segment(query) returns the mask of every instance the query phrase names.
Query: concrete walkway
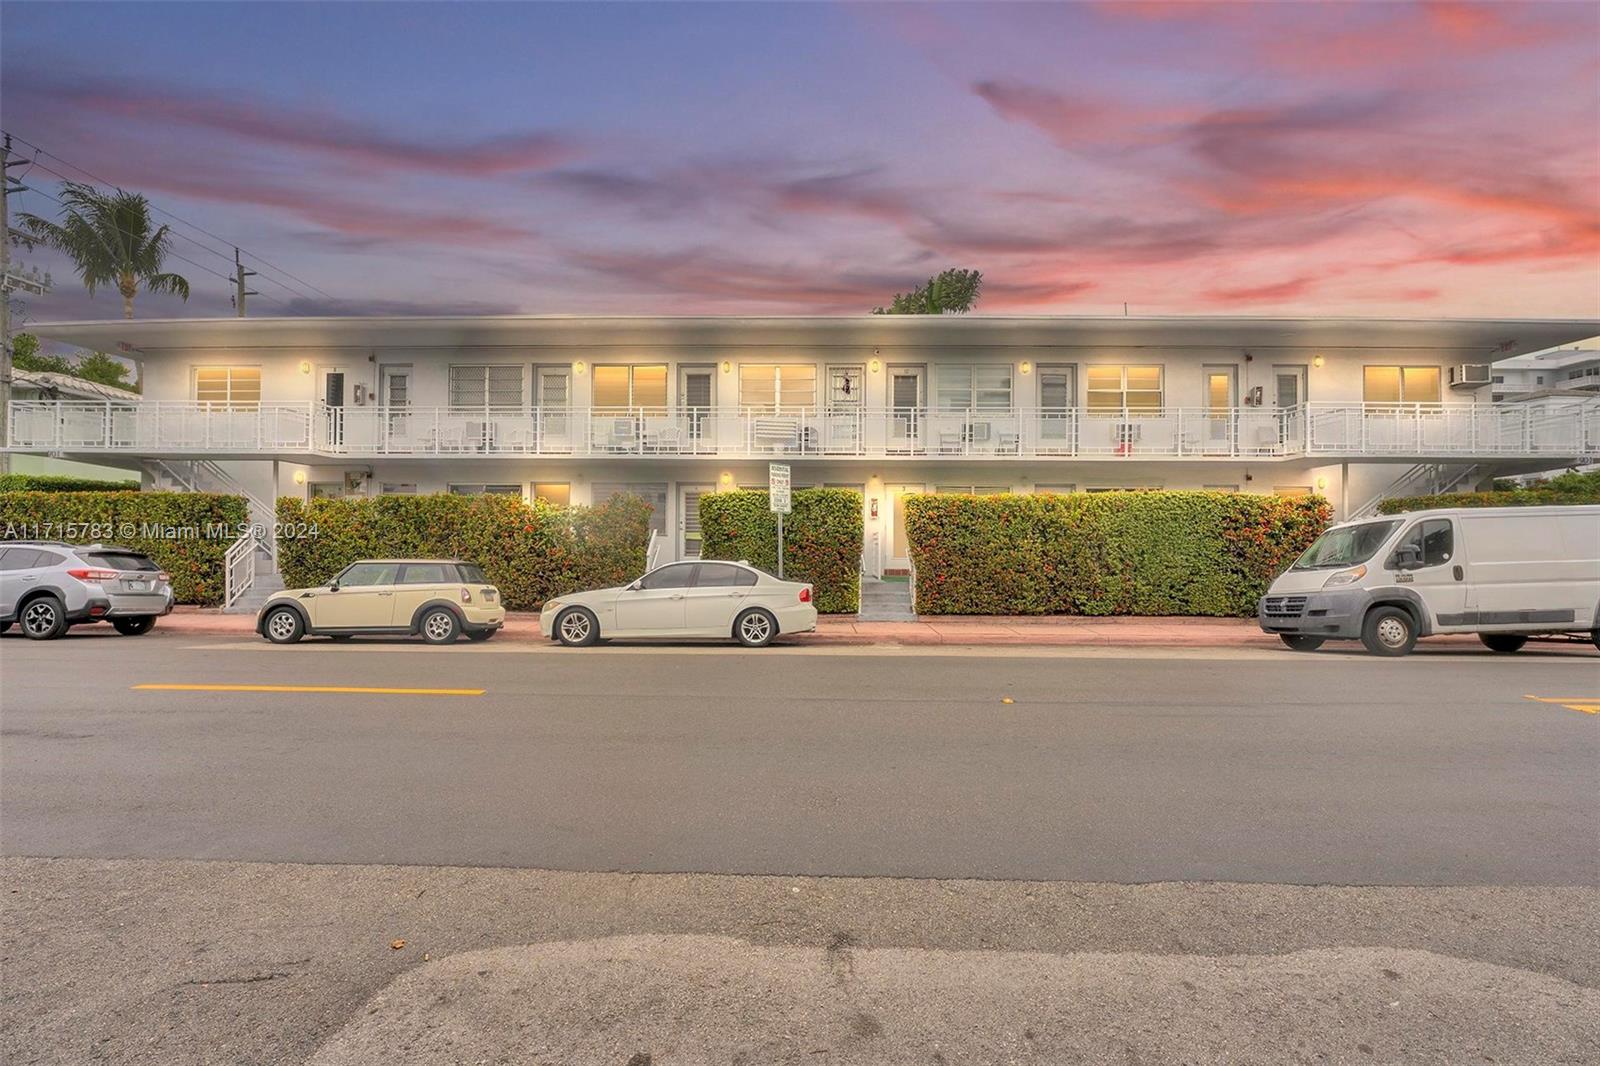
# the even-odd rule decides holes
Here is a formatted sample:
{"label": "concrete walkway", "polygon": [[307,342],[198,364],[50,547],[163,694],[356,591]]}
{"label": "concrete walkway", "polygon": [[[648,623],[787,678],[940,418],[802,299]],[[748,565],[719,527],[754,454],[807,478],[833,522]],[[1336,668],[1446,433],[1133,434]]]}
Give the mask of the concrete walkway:
{"label": "concrete walkway", "polygon": [[[1282,648],[1278,638],[1262,632],[1253,619],[1181,617],[971,616],[926,616],[910,622],[862,621],[854,615],[822,616],[816,633],[785,638],[795,643],[816,646],[1010,646]],[[214,609],[180,607],[159,622],[154,633],[173,635],[254,635],[254,616],[224,614]],[[536,612],[511,612],[498,641],[541,641]],[[1475,636],[1429,638],[1428,647],[1448,645],[1484,651]],[[1594,646],[1585,643],[1540,643],[1540,650],[1595,655]],[[74,632],[116,634],[108,626],[89,626]],[[1359,651],[1358,642],[1342,646]]]}

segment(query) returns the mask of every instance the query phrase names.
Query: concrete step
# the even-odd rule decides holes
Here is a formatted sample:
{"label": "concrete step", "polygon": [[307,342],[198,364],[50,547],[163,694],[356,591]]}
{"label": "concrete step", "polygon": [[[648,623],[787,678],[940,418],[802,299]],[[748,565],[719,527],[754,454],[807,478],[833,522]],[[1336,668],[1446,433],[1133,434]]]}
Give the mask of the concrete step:
{"label": "concrete step", "polygon": [[912,610],[911,586],[909,582],[893,581],[863,580],[860,586],[860,605],[857,618],[864,621],[915,621],[916,617]]}

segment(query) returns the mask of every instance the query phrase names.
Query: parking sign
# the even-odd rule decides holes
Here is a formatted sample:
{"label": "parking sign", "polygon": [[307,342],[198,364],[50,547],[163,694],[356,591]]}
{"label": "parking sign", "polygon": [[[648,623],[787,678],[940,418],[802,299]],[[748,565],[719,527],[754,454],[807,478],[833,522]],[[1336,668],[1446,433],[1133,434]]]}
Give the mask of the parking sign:
{"label": "parking sign", "polygon": [[791,510],[791,491],[790,468],[788,464],[770,463],[769,468],[769,505],[772,512],[780,514],[788,514]]}

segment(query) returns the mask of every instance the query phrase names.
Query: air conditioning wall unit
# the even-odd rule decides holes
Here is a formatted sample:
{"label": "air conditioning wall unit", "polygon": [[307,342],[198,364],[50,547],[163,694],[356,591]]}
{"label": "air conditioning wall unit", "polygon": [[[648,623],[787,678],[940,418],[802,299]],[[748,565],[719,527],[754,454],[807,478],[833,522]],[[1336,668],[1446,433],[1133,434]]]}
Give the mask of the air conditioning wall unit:
{"label": "air conditioning wall unit", "polygon": [[1491,384],[1491,364],[1460,364],[1450,368],[1450,387],[1460,389],[1477,388]]}

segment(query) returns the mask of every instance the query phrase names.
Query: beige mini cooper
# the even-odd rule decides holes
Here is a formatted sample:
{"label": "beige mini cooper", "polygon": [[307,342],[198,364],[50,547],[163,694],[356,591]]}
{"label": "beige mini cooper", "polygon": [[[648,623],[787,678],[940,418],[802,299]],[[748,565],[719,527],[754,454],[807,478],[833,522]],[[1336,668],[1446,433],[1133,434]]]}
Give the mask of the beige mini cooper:
{"label": "beige mini cooper", "polygon": [[308,635],[345,639],[357,635],[419,635],[430,644],[449,644],[462,635],[474,641],[488,640],[504,625],[505,611],[498,592],[478,565],[458,560],[363,560],[349,564],[325,586],[279,591],[260,608],[256,632],[275,644],[293,643]]}

